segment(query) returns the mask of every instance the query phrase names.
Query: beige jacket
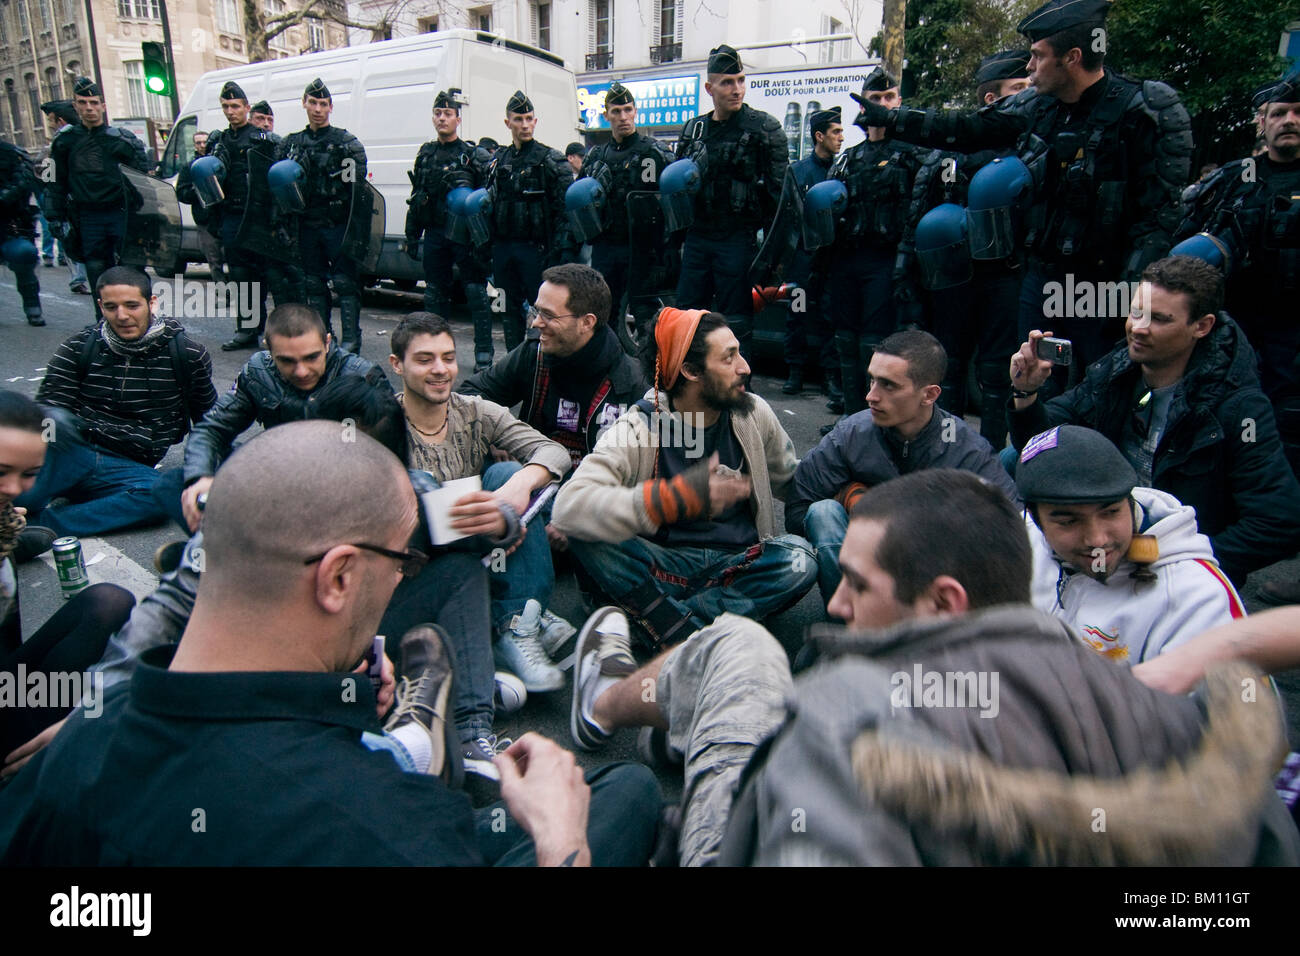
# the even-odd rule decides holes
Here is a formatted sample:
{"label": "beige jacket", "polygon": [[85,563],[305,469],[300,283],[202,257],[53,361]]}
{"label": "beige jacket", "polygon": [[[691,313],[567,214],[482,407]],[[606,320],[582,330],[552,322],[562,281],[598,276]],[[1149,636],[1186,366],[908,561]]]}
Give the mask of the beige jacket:
{"label": "beige jacket", "polygon": [[[645,415],[634,407],[627,410],[612,427],[607,429],[556,497],[551,524],[576,539],[619,543],[639,535],[653,536],[660,528],[649,520],[643,501],[641,484],[653,477],[660,433],[681,434],[681,414],[668,412],[668,397],[660,392],[659,405],[662,414],[673,419],[653,436]],[[774,497],[784,498],[798,464],[794,446],[770,406],[755,394],[752,412],[731,412],[732,429],[741,445],[753,486],[751,497],[759,536],[762,540],[780,534],[774,512]],[[653,402],[653,388],[644,397]]]}

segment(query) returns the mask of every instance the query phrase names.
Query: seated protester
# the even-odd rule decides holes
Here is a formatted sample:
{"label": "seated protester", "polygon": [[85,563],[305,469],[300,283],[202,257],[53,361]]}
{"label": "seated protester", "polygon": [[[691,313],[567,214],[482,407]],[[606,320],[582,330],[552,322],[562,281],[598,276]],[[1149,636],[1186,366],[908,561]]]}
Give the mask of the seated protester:
{"label": "seated protester", "polygon": [[1221,272],[1199,259],[1179,256],[1156,261],[1145,269],[1126,324],[1126,344],[1091,366],[1078,386],[1043,404],[1034,393],[1051,375],[1052,364],[1037,358],[1035,348],[1043,334],[1035,330],[1011,360],[1013,396],[1009,420],[1012,442],[1018,450],[1030,437],[1062,423],[1093,427],[1115,444],[1137,471],[1139,485],[1164,491],[1195,510],[1199,531],[1210,538],[1221,569],[1239,586],[1250,572],[1294,555],[1300,547],[1300,488],[1284,457],[1271,406],[1259,388],[1254,352],[1238,326],[1221,310],[1224,286]]}
{"label": "seated protester", "polygon": [[[744,865],[1201,864],[1300,864],[1300,837],[1270,785],[1283,745],[1279,710],[1269,694],[1243,702],[1240,682],[1257,671],[1242,663],[1208,673],[1203,700],[1153,690],[1076,639],[1062,623],[1028,607],[1031,553],[1023,521],[1004,494],[964,471],[932,469],[897,478],[866,492],[855,506],[840,555],[842,578],[829,610],[852,627],[816,626],[823,663],[794,681],[779,642],[755,621],[728,614],[622,680],[601,666],[626,639],[626,622],[615,608],[601,609],[584,625],[579,642],[570,728],[579,747],[598,748],[618,727],[654,727],[650,749],[685,756],[680,862]],[[1106,829],[1093,827],[1099,805],[1108,811]]]}
{"label": "seated protester", "polygon": [[[786,495],[798,462],[793,444],[767,402],[745,390],[751,369],[740,354],[737,339],[720,313],[666,308],[652,324],[643,359],[656,385],[606,432],[557,496],[553,519],[591,580],[641,625],[657,650],[676,644],[726,611],[762,619],[797,603],[816,580],[816,565],[809,542],[795,535],[779,536],[773,499]],[[621,666],[635,666],[629,652]]]}
{"label": "seated protester", "polygon": [[[428,773],[403,772],[388,754],[373,752],[362,740],[379,732],[376,694],[358,668],[397,582],[422,556],[404,550],[416,524],[417,502],[402,464],[366,435],[341,443],[334,423],[304,422],[268,430],[241,447],[216,476],[205,511],[205,564],[195,605],[178,646],[149,651],[130,681],[107,692],[99,718],[78,709],[51,743],[0,792],[0,862],[4,865],[475,865],[505,863],[640,865],[649,855],[658,818],[658,789],[646,768],[625,765],[602,768],[582,782],[570,754],[536,734],[524,737],[502,756],[505,805],[472,812],[464,795],[451,791],[439,776],[438,736],[453,674],[437,628],[418,628],[402,640],[409,672],[417,675],[399,705],[398,722],[415,718],[429,742]],[[192,827],[195,805],[204,808],[207,839],[196,840]]]}
{"label": "seated protester", "polygon": [[[531,327],[540,331],[538,340],[527,339],[499,362],[467,379],[457,390],[461,393],[480,396],[507,408],[522,402],[519,419],[567,449],[575,471],[584,456],[592,450],[601,431],[614,423],[622,412],[644,394],[648,383],[636,359],[626,354],[610,326],[611,298],[609,288],[600,273],[588,266],[570,263],[545,269],[531,316]],[[568,546],[564,536],[548,523],[546,530],[553,545],[562,551]]]}
{"label": "seated protester", "polygon": [[[50,445],[43,439],[45,412],[31,399],[10,390],[0,390],[0,684],[9,688],[0,692],[0,776],[9,777],[18,758],[9,759],[15,749],[65,716],[78,701],[58,697],[59,687],[80,689],[89,710],[100,707],[99,687],[83,682],[89,668],[98,660],[111,634],[126,620],[136,599],[128,591],[107,582],[90,586],[63,603],[50,619],[23,642],[17,579],[11,556],[25,527],[24,509],[13,506],[14,499],[35,483]],[[39,686],[33,678],[38,674],[46,676],[40,698],[17,698]],[[75,684],[66,683],[75,674]]]}
{"label": "seated protester", "polygon": [[1083,641],[1106,657],[1135,664],[1147,661],[1209,629],[1245,615],[1240,598],[1217,564],[1208,537],[1197,532],[1195,512],[1165,492],[1137,486],[1137,475],[1121,453],[1100,432],[1063,424],[1027,441],[1017,466],[1016,485],[1024,500],[1034,565],[1031,598],[1036,609],[1063,620]]}
{"label": "seated protester", "polygon": [[[481,398],[456,394],[452,390],[458,371],[454,339],[447,321],[431,313],[409,313],[392,332],[390,364],[403,383],[402,401],[407,421],[408,464],[414,470],[428,473],[438,484],[481,474],[483,490],[466,494],[451,507],[452,528],[463,533],[501,539],[526,511],[533,493],[564,477],[571,465],[564,448],[513,417],[504,407]],[[498,664],[519,677],[529,693],[559,690],[564,684],[563,674],[549,658],[575,633],[573,627],[547,610],[554,586],[554,571],[547,539],[536,527],[507,559],[489,561],[493,593],[491,619],[497,638],[491,645]],[[469,740],[491,739],[493,670],[485,652],[471,677],[461,681],[461,703],[468,706],[472,691],[477,720],[461,725]],[[501,449],[515,460],[488,464],[491,445]]]}
{"label": "seated protester", "polygon": [[312,406],[319,390],[341,375],[367,376],[374,386],[391,390],[381,369],[373,363],[337,348],[318,314],[306,305],[292,303],[277,307],[267,318],[265,337],[266,350],[254,354],[241,370],[231,390],[223,395],[196,426],[186,445],[182,471],[166,475],[156,494],[179,524],[193,533],[199,526],[198,498],[208,490],[219,466],[231,452],[234,440],[255,422],[267,429],[287,422],[314,417]]}
{"label": "seated protester", "polygon": [[927,332],[909,330],[892,334],[875,349],[868,370],[867,409],[843,418],[800,463],[784,510],[787,531],[804,534],[817,551],[818,581],[824,603],[829,601],[839,584],[838,552],[848,526],[848,514],[857,498],[869,488],[904,474],[930,468],[954,468],[971,471],[1004,491],[1013,502],[1018,501],[1013,483],[987,441],[961,419],[937,407],[948,359],[939,341]]}
{"label": "seated protester", "polygon": [[[174,321],[157,315],[150,280],[142,271],[119,265],[100,274],[95,293],[104,319],[65,340],[50,359],[36,399],[48,408],[52,423],[49,453],[37,481],[16,503],[28,509],[30,522],[50,527],[56,534],[85,536],[160,522],[167,517],[152,493],[160,477],[154,466],[204,417],[216,399],[209,354]],[[71,504],[49,507],[55,498],[66,498]]]}

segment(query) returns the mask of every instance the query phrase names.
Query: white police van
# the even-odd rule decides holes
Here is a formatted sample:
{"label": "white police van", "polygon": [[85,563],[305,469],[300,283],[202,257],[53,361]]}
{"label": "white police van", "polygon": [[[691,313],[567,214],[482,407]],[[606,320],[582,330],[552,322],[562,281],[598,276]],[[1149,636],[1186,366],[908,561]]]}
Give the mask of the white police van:
{"label": "white police van", "polygon": [[[367,150],[368,178],[383,196],[386,208],[385,241],[375,275],[364,277],[368,283],[386,277],[409,289],[423,276],[422,266],[401,253],[410,186],[408,176],[421,144],[436,137],[431,120],[433,98],[441,90],[456,86],[464,92],[461,137],[472,140],[488,137],[507,145],[510,137],[504,122],[506,104],[515,89],[522,89],[533,101],[538,119],[536,139],[559,150],[578,137],[578,102],[574,75],[555,54],[478,31],[452,30],[210,71],[199,78],[176,120],[157,173],[173,182],[181,167],[193,160],[192,136],[197,128],[210,131],[227,127],[220,108],[219,91],[228,80],[238,83],[252,104],[267,99],[275,114],[275,132],[282,137],[307,126],[302,100],[304,88],[318,75],[330,90],[334,105],[331,123],[355,134]],[[185,229],[182,254],[186,261],[203,262],[189,205],[181,205]]]}

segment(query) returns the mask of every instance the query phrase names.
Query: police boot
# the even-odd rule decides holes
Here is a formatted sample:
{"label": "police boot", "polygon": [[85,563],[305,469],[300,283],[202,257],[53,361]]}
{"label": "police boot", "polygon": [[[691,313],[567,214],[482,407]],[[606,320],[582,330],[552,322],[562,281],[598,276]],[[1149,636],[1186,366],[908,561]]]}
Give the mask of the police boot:
{"label": "police boot", "polygon": [[852,414],[865,409],[865,367],[860,367],[857,338],[852,330],[840,330],[836,333],[840,348],[841,361],[842,401],[841,413]]}
{"label": "police boot", "polygon": [[360,322],[361,304],[359,296],[349,296],[340,297],[340,314],[342,333],[342,339],[341,348],[359,356],[361,349],[361,331]]}
{"label": "police boot", "polygon": [[782,393],[789,395],[799,394],[802,390],[803,386],[803,371],[801,366],[791,365],[789,369],[787,380],[782,387]]}
{"label": "police boot", "polygon": [[33,274],[29,277],[16,272],[18,287],[23,303],[23,312],[30,326],[42,326],[46,324],[42,317],[42,311],[39,298],[39,285]]}
{"label": "police boot", "polygon": [[430,283],[426,280],[423,298],[423,305],[424,311],[446,318],[450,307],[450,301],[436,285]]}
{"label": "police boot", "polygon": [[988,441],[995,451],[1001,450],[1006,444],[1008,434],[1007,407],[1012,394],[1006,363],[979,363],[976,368],[977,378],[981,391],[981,435]]}
{"label": "police boot", "polygon": [[331,320],[332,303],[329,289],[320,280],[309,277],[306,281],[305,288],[305,303],[320,316],[324,324],[327,334],[333,337],[334,333]]}
{"label": "police boot", "polygon": [[466,283],[464,288],[474,328],[475,374],[493,365],[494,351],[492,336],[492,315],[484,285],[480,283]]}

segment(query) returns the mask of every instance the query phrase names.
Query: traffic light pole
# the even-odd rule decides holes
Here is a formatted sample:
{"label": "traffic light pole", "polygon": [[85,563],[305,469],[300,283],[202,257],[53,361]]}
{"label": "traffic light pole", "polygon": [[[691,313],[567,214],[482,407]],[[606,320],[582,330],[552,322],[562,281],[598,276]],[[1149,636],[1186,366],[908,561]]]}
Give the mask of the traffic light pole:
{"label": "traffic light pole", "polygon": [[162,27],[164,36],[164,44],[166,52],[166,64],[169,75],[169,87],[173,124],[180,111],[177,80],[166,0],[159,0]]}

